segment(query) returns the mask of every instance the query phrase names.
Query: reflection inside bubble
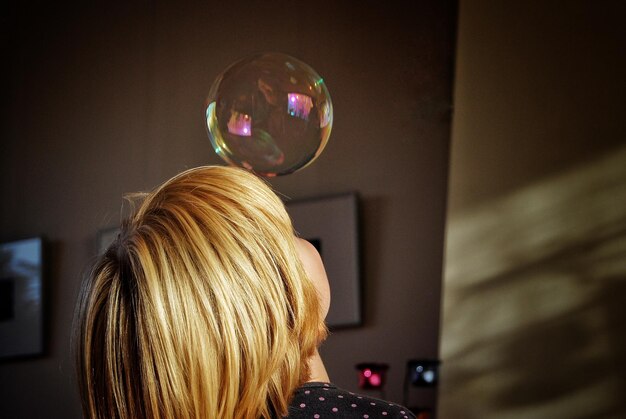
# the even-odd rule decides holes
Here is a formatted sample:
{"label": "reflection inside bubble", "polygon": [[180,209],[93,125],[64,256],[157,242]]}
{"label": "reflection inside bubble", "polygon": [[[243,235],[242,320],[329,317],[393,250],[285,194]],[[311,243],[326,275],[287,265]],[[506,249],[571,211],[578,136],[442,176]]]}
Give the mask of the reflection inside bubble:
{"label": "reflection inside bubble", "polygon": [[214,150],[229,164],[244,167],[264,176],[272,176],[288,174],[305,167],[320,155],[328,140],[332,126],[333,113],[331,100],[324,82],[314,70],[304,63],[284,54],[266,53],[240,60],[224,71],[213,84],[207,101],[206,118],[207,130]]}

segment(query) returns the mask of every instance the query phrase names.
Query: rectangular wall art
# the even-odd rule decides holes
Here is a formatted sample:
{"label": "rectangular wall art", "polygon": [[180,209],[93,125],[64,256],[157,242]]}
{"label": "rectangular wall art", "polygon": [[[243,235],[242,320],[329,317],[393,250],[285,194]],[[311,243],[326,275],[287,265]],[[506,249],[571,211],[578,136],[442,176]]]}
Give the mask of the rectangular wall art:
{"label": "rectangular wall art", "polygon": [[43,273],[42,250],[42,238],[32,238],[31,239],[2,243],[0,245],[0,358],[36,355],[43,353],[44,346],[43,335],[43,303],[42,280]]}
{"label": "rectangular wall art", "polygon": [[325,266],[331,289],[331,305],[327,318],[328,327],[338,327],[355,326],[361,324],[361,291],[359,262],[358,199],[356,193],[351,193],[333,197],[290,202],[286,205],[298,235],[312,243],[319,251]]}

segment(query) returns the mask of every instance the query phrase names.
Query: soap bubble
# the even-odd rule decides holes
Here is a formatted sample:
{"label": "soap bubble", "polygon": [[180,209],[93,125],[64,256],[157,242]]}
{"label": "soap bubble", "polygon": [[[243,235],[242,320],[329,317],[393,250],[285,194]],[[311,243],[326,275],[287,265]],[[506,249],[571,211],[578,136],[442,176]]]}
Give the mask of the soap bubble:
{"label": "soap bubble", "polygon": [[219,75],[211,87],[207,101],[206,120],[208,134],[215,152],[230,165],[240,166],[266,177],[289,174],[307,166],[319,156],[328,142],[333,122],[333,110],[329,93],[322,78],[308,65],[288,55],[277,53],[264,53],[242,59],[231,65]]}

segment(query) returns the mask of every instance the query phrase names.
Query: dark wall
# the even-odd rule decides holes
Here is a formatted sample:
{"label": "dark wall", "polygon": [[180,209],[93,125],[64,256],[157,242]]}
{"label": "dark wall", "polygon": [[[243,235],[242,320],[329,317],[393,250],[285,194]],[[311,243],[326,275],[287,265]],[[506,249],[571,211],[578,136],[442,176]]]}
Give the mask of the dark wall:
{"label": "dark wall", "polygon": [[[322,349],[332,379],[341,386],[356,389],[355,363],[363,361],[388,362],[391,366],[386,397],[399,402],[406,359],[438,356],[441,273],[448,156],[455,7],[451,2],[320,2],[304,4],[289,2],[148,2],[130,5],[4,5],[2,11],[3,80],[0,169],[0,239],[6,240],[44,234],[51,249],[47,319],[49,342],[46,355],[38,359],[4,361],[0,365],[0,410],[2,417],[79,417],[79,406],[73,382],[69,343],[73,308],[80,280],[94,255],[97,232],[118,222],[124,192],[149,189],[183,169],[199,165],[221,163],[209,147],[203,120],[205,94],[216,75],[228,64],[250,53],[268,50],[289,53],[312,65],[325,79],[335,107],[335,123],[329,145],[317,162],[302,172],[272,181],[277,190],[291,198],[315,197],[356,190],[362,198],[362,260],[365,303],[363,327],[334,331]],[[434,394],[414,395],[414,403],[434,404]]]}

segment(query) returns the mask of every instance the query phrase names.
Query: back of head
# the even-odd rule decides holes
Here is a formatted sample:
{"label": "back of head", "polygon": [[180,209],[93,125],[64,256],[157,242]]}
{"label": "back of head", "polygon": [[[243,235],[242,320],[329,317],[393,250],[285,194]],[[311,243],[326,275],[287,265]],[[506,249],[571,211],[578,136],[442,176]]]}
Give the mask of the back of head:
{"label": "back of head", "polygon": [[190,170],[173,178],[145,197],[135,213],[123,226],[119,237],[99,260],[88,278],[84,281],[77,309],[75,335],[78,378],[85,415],[96,418],[191,418],[268,417],[273,413],[285,415],[291,392],[309,376],[305,361],[317,346],[321,321],[314,287],[304,272],[295,250],[291,223],[282,203],[266,184],[244,170],[224,167],[203,167]]}

